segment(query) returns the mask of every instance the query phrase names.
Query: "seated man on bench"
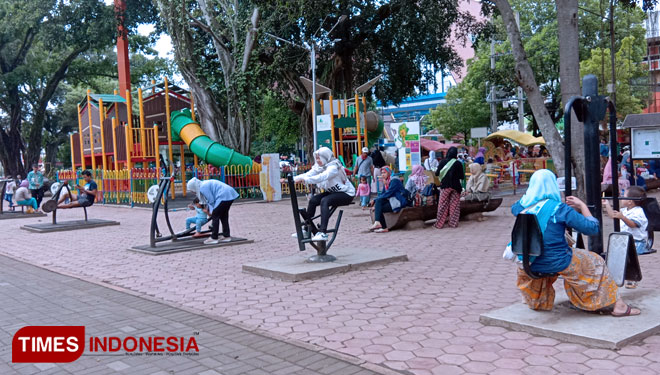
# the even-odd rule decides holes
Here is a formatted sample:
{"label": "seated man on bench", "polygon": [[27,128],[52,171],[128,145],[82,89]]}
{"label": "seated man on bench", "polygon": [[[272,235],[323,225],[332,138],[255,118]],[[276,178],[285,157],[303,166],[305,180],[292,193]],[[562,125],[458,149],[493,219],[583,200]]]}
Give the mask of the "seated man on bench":
{"label": "seated man on bench", "polygon": [[356,193],[355,188],[351,182],[347,177],[343,166],[330,149],[326,147],[322,147],[313,153],[316,162],[309,172],[294,177],[295,182],[303,182],[306,184],[314,184],[323,191],[319,194],[315,194],[309,201],[307,211],[301,210],[301,215],[306,220],[311,220],[315,215],[316,210],[319,205],[321,206],[321,221],[317,232],[312,239],[314,241],[328,241],[327,229],[328,223],[331,213],[331,207],[344,206],[351,203]]}
{"label": "seated man on bench", "polygon": [[[69,193],[60,197],[58,204],[58,209],[66,209],[78,207],[89,207],[94,203],[97,192],[97,183],[92,179],[92,175],[90,171],[86,170],[82,172],[85,183],[84,187],[79,185],[75,188],[80,192],[76,195]],[[62,203],[68,198],[70,199],[70,203]]]}

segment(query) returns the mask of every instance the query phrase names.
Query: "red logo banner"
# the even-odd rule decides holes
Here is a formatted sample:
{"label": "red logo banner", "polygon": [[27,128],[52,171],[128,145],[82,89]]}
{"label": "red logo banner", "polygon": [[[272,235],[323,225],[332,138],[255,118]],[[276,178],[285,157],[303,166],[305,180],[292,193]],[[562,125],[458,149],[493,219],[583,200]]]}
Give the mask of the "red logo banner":
{"label": "red logo banner", "polygon": [[18,330],[14,336],[12,342],[12,362],[17,363],[64,363],[76,361],[83,354],[85,337],[85,326],[27,326]]}

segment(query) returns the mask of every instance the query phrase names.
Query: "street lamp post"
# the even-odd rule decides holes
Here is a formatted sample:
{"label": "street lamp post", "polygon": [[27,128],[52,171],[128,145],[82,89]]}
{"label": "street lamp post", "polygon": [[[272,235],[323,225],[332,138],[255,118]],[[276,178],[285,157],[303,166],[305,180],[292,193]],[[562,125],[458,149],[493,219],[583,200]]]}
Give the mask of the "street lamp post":
{"label": "street lamp post", "polygon": [[[310,51],[311,66],[312,74],[312,106],[313,128],[313,143],[314,151],[316,151],[318,147],[317,140],[317,129],[316,106],[316,76],[315,72],[316,68],[316,53],[317,43],[314,39],[316,34],[312,36],[306,46],[302,46],[266,32],[265,35],[275,39],[306,50]],[[345,15],[341,15],[333,26],[326,35],[330,35],[337,26],[348,17]],[[339,39],[334,39],[333,42],[341,41]],[[325,18],[320,25],[322,26],[325,20]]]}

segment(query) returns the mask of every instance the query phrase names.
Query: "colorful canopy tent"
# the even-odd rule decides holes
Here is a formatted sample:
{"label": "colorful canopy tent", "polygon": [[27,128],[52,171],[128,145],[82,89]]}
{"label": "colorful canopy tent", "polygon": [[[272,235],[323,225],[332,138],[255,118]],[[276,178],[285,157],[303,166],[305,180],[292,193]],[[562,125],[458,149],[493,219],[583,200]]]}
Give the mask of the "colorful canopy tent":
{"label": "colorful canopy tent", "polygon": [[503,138],[511,140],[523,146],[527,146],[539,144],[541,145],[545,145],[544,137],[535,137],[529,134],[525,133],[515,130],[503,130],[491,134],[483,140],[491,140],[495,138]]}
{"label": "colorful canopy tent", "polygon": [[465,148],[466,146],[462,144],[454,143],[443,143],[423,138],[420,141],[420,143],[422,148],[428,151],[437,151],[441,150],[444,151],[449,149],[450,147]]}

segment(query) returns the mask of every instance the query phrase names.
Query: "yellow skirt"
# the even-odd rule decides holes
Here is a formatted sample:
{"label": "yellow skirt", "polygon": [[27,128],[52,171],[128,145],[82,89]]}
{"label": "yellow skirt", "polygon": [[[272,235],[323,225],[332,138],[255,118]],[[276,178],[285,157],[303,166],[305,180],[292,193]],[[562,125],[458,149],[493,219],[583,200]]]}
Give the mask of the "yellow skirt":
{"label": "yellow skirt", "polygon": [[[570,265],[558,274],[564,278],[564,287],[571,303],[582,310],[595,311],[612,305],[617,301],[618,289],[608,270],[602,257],[592,252],[582,249],[573,249],[573,254]],[[548,311],[552,309],[555,296],[553,285],[558,276],[535,279],[530,278],[522,269],[518,269],[517,287],[521,290],[524,300],[531,309]]]}

